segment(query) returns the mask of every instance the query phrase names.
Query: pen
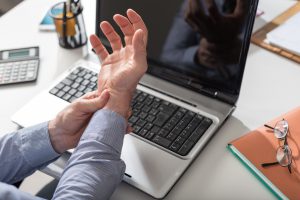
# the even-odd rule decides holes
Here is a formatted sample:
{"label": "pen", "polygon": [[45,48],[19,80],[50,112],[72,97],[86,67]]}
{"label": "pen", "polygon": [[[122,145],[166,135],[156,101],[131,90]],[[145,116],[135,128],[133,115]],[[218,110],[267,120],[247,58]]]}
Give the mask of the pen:
{"label": "pen", "polygon": [[63,5],[63,28],[62,26],[63,30],[63,40],[66,47],[67,47],[66,30],[66,16],[67,18],[66,13],[66,8],[67,10],[66,6],[66,2],[64,2]]}

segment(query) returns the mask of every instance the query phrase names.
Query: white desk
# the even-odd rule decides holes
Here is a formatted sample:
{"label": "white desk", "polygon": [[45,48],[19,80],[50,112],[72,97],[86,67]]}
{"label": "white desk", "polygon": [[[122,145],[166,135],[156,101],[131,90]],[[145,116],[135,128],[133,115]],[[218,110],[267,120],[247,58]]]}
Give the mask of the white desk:
{"label": "white desk", "polygon": [[[167,199],[271,199],[276,198],[226,149],[226,145],[229,141],[238,137],[250,130],[255,128],[267,121],[299,105],[300,101],[300,93],[298,89],[300,82],[300,66],[293,62],[251,44],[239,100],[237,104],[237,108],[225,124],[211,140],[166,197]],[[83,56],[82,49],[70,50],[59,48],[56,33],[42,33],[38,31],[38,25],[46,11],[55,1],[26,0],[1,18],[0,19],[0,39],[1,49],[36,45],[40,45],[40,70],[37,82],[18,85],[0,86],[0,135],[16,130],[17,126],[10,121],[10,117],[28,101],[49,84],[52,80],[72,63]],[[255,29],[261,26],[295,3],[295,1],[287,0],[261,0],[259,7],[265,11],[264,15],[256,20]],[[111,199],[152,199],[150,196],[122,182],[113,195]],[[88,34],[94,33],[95,0],[83,0],[85,20]],[[90,55],[88,59],[94,59],[94,55]]]}

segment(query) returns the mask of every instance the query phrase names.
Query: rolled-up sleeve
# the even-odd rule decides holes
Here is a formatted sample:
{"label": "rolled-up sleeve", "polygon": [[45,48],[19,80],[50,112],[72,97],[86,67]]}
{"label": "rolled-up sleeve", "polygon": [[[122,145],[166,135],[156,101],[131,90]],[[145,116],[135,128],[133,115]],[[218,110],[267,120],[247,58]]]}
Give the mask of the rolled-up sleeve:
{"label": "rolled-up sleeve", "polygon": [[4,136],[0,140],[0,172],[0,181],[7,183],[14,183],[32,174],[35,170],[40,169],[46,166],[53,161],[59,157],[59,154],[55,152],[51,144],[48,131],[48,122],[45,122],[31,127],[22,129]]}
{"label": "rolled-up sleeve", "polygon": [[120,158],[123,141],[127,126],[125,118],[114,112],[105,109],[96,112],[93,116],[82,137],[77,147],[70,158],[57,187],[53,199],[108,199],[122,179],[125,171],[125,164]]}

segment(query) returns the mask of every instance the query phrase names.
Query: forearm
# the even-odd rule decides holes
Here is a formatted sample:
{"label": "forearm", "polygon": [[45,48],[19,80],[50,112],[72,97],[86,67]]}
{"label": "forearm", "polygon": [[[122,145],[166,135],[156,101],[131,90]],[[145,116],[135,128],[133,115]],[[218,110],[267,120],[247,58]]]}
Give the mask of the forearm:
{"label": "forearm", "polygon": [[126,120],[117,113],[104,109],[95,113],[84,133],[78,145],[72,155],[66,167],[60,180],[54,195],[54,199],[108,199],[122,179],[125,169],[125,164],[120,158],[121,148],[122,150],[123,139],[126,129]]}
{"label": "forearm", "polygon": [[48,127],[48,122],[45,122],[38,125],[20,130],[6,135],[0,139],[0,172],[0,181],[8,183],[13,183],[23,179],[34,172],[36,170],[44,167],[50,163],[54,160],[59,156],[53,149],[49,138]]}

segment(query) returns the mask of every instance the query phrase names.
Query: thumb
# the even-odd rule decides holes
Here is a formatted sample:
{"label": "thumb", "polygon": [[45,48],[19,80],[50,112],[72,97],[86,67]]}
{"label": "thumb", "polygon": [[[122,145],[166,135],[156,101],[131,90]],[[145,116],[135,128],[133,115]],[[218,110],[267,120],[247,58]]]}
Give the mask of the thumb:
{"label": "thumb", "polygon": [[81,111],[88,113],[92,113],[96,112],[96,111],[101,109],[105,106],[109,99],[110,95],[108,91],[109,90],[104,90],[101,94],[100,96],[94,98],[88,99],[81,99],[77,102],[79,107]]}

